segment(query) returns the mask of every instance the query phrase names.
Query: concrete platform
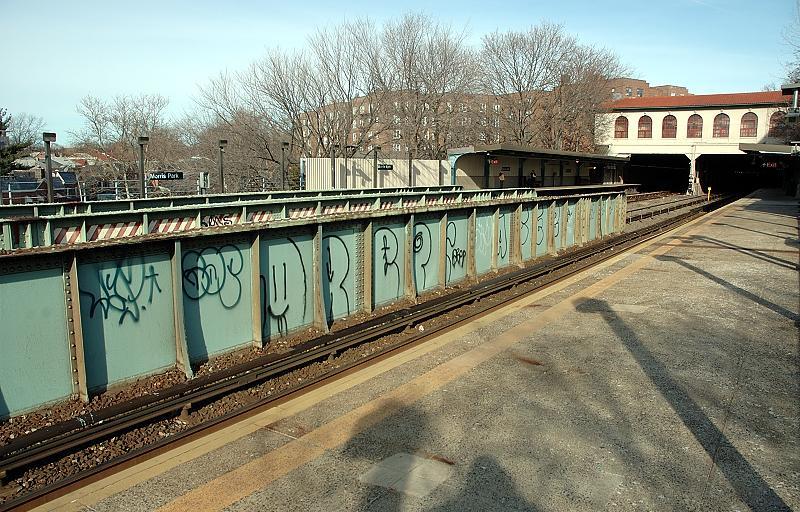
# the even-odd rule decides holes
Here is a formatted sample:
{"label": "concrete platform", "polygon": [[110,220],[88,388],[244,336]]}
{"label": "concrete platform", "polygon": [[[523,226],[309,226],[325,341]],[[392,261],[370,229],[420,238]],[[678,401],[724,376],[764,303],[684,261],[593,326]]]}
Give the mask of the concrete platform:
{"label": "concrete platform", "polygon": [[341,381],[58,500],[40,510],[136,511],[281,510],[461,511],[466,510],[787,510],[800,508],[800,361],[798,357],[798,200],[761,191],[584,273],[569,279],[471,324]]}

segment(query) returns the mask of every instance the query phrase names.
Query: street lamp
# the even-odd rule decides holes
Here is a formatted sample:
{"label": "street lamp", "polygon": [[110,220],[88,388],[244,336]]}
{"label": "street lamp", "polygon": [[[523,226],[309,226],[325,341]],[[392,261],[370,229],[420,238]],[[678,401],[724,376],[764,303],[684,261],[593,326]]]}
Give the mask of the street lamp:
{"label": "street lamp", "polygon": [[334,189],[336,188],[336,174],[335,157],[336,151],[339,147],[339,144],[332,144],[330,147],[331,171],[331,188]]}
{"label": "street lamp", "polygon": [[227,139],[220,139],[218,142],[219,151],[219,155],[218,164],[219,170],[220,192],[225,194],[224,174],[223,161],[224,149],[228,143]]}
{"label": "street lamp", "polygon": [[285,154],[289,147],[289,142],[283,142],[282,145],[281,173],[281,178],[282,190],[286,190],[286,177]]}
{"label": "street lamp", "polygon": [[414,184],[413,160],[413,150],[409,149],[408,156],[408,186],[413,188]]}
{"label": "street lamp", "polygon": [[144,161],[144,147],[149,143],[149,137],[145,136],[138,136],[139,154],[139,175],[140,193],[141,193],[140,197],[145,198],[146,196]]}
{"label": "street lamp", "polygon": [[373,159],[373,188],[378,188],[377,182],[378,164],[378,154],[381,150],[381,146],[374,146]]}
{"label": "street lamp", "polygon": [[52,203],[54,199],[53,188],[51,153],[51,143],[56,142],[56,133],[50,132],[43,132],[43,140],[45,144],[45,168],[47,184],[47,199],[48,203]]}
{"label": "street lamp", "polygon": [[[346,145],[344,154],[345,160],[345,182],[344,184],[346,189],[347,183],[347,176],[349,172],[347,160],[350,151],[356,149],[356,147],[352,145]],[[352,188],[355,189],[355,170],[354,170],[352,182]]]}

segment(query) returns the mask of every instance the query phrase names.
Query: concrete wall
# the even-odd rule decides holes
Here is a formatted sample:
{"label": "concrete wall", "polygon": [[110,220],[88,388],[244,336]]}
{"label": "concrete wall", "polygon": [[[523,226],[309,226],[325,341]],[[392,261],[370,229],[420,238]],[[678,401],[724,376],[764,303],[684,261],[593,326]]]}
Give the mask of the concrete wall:
{"label": "concrete wall", "polygon": [[0,256],[0,416],[15,415],[74,394],[86,399],[93,393],[177,366],[190,376],[193,363],[247,346],[259,346],[311,325],[326,331],[333,321],[470,279],[623,230],[625,223],[625,198],[621,190],[599,190],[579,196],[533,197],[531,190],[444,193],[433,203],[421,198],[396,208],[305,218],[287,218],[278,223],[220,226],[193,233],[176,233],[125,240],[13,251]]}
{"label": "concrete wall", "polygon": [[335,185],[332,183],[331,158],[302,158],[301,163],[301,173],[305,173],[305,190],[388,188],[394,188],[414,186],[428,186],[449,185],[450,167],[448,160],[425,160],[413,159],[411,162],[413,170],[413,183],[409,183],[409,159],[378,159],[378,165],[391,168],[377,171],[377,182],[373,183],[374,160],[370,158],[336,158],[334,164],[336,172]]}

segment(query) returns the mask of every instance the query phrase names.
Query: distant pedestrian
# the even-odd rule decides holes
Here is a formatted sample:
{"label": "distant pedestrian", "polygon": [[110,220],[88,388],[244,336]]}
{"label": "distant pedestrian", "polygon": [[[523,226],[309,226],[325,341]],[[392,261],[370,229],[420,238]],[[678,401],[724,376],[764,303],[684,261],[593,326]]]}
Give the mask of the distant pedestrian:
{"label": "distant pedestrian", "polygon": [[502,170],[499,174],[498,178],[499,182],[499,188],[504,188],[505,175],[503,171]]}
{"label": "distant pedestrian", "polygon": [[532,169],[529,174],[528,183],[528,187],[533,188],[536,186],[536,177],[535,173]]}

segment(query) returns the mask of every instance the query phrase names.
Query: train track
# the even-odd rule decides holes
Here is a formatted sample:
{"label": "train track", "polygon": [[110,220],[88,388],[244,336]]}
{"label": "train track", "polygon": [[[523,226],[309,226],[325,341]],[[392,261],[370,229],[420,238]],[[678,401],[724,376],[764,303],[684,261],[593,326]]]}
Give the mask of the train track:
{"label": "train track", "polygon": [[[702,204],[708,202],[707,196],[682,196],[672,200],[653,205],[647,205],[628,207],[626,214],[626,223],[629,223],[665,214],[679,209]],[[711,198],[715,200],[724,196],[716,195]]]}
{"label": "train track", "polygon": [[[149,395],[131,400],[42,429],[14,440],[0,449],[0,476],[7,480],[26,470],[40,466],[97,442],[142,427],[155,420],[177,416],[193,407],[216,400],[318,361],[323,361],[344,351],[399,333],[407,333],[394,343],[374,352],[367,358],[356,360],[308,380],[297,386],[256,401],[185,429],[172,436],[127,452],[123,455],[83,470],[59,481],[36,489],[0,504],[0,511],[24,509],[46,502],[77,487],[85,480],[96,480],[122,466],[127,466],[235,420],[239,417],[270,406],[275,402],[382,357],[471,320],[546,285],[572,275],[731,201],[732,197],[726,196],[698,204],[684,205],[685,211],[669,218],[607,240],[577,248],[563,255],[483,280],[467,288],[435,298],[401,311],[391,312],[334,333],[327,334],[294,347],[288,353],[267,355],[165,390],[157,395]],[[436,323],[422,332],[412,328],[460,308],[473,305],[469,318],[453,315],[452,321]],[[481,300],[512,289],[520,290],[481,305]],[[536,288],[526,289],[523,285],[535,283]]]}

